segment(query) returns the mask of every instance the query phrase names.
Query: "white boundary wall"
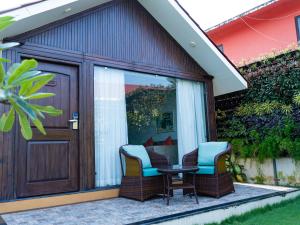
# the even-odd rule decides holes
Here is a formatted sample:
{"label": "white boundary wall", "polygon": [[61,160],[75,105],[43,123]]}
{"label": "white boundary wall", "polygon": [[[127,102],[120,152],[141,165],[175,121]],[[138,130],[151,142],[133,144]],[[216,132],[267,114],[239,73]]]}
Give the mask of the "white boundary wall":
{"label": "white boundary wall", "polygon": [[250,211],[254,209],[261,208],[268,205],[272,205],[286,200],[293,199],[300,195],[300,191],[297,191],[286,194],[285,196],[277,196],[251,202],[235,206],[229,207],[222,209],[212,211],[184,217],[185,218],[180,218],[160,223],[158,224],[165,225],[202,225],[210,223],[218,223],[230,217],[240,215]]}
{"label": "white boundary wall", "polygon": [[[266,160],[261,164],[255,160],[251,159],[242,159],[238,162],[245,167],[245,172],[248,179],[248,182],[253,183],[257,183],[258,179],[263,178],[265,184],[274,184],[274,176],[273,163],[271,159]],[[279,184],[282,185],[300,186],[300,161],[296,162],[296,161],[290,158],[280,158],[276,159],[277,171],[277,175],[279,179]]]}

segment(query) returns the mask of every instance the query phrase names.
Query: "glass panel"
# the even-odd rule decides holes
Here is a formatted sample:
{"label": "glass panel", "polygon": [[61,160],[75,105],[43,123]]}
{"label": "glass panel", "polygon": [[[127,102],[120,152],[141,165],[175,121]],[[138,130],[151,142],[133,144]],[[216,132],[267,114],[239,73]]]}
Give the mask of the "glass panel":
{"label": "glass panel", "polygon": [[155,152],[165,155],[171,164],[181,164],[182,156],[196,148],[199,142],[206,141],[206,118],[205,87],[203,83],[165,77],[103,67],[95,67],[94,72],[94,79],[95,145],[95,168],[96,172],[95,181],[97,187],[102,187],[120,184],[121,180],[121,170],[119,156],[119,147],[127,143],[136,145],[153,146]]}
{"label": "glass panel", "polygon": [[172,164],[178,164],[177,137],[177,125],[176,120],[177,116],[176,111],[176,81],[175,79],[154,75],[149,75],[127,71],[125,75],[126,105],[128,128],[128,138],[129,144],[134,144],[148,146],[154,146],[154,150],[159,153],[166,155],[169,160]]}

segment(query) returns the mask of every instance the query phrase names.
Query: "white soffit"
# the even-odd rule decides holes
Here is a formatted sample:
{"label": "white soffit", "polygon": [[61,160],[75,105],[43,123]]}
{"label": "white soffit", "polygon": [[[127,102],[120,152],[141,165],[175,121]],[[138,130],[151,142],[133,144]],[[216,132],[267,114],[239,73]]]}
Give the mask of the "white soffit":
{"label": "white soffit", "polygon": [[217,48],[197,26],[191,19],[174,0],[138,0],[143,6],[168,32],[189,54],[206,72],[214,77],[213,81],[214,87],[214,95],[216,96],[240,90],[247,88],[247,83],[237,70],[234,67]]}
{"label": "white soffit", "polygon": [[15,18],[16,22],[4,31],[0,32],[0,40],[6,37],[11,37],[34,29],[50,23],[80,12],[85,10],[110,1],[112,0],[47,0],[34,4],[17,9],[1,14],[1,16],[9,15]]}

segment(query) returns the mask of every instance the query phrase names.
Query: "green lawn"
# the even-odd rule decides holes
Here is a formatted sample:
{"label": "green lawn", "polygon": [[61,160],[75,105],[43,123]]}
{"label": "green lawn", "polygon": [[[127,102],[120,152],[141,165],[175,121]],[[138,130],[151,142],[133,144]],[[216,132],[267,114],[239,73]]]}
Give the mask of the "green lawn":
{"label": "green lawn", "polygon": [[[232,217],[222,222],[221,225],[300,225],[300,196],[298,198],[278,204],[272,206],[268,206],[260,209],[257,209],[243,215],[239,216]],[[209,224],[212,225],[218,225],[216,224]]]}

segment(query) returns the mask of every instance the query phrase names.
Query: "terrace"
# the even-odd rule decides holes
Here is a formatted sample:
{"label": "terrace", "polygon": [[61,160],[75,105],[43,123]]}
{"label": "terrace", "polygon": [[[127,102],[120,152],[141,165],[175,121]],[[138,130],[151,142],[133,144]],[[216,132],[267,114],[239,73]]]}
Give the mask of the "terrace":
{"label": "terrace", "polygon": [[171,198],[169,207],[167,206],[162,198],[156,198],[145,202],[141,202],[122,198],[115,198],[103,200],[42,209],[6,214],[1,215],[6,224],[26,224],[30,225],[37,224],[42,225],[51,223],[52,224],[181,224],[185,223],[192,224],[203,224],[220,221],[228,217],[248,211],[252,209],[279,202],[300,195],[299,189],[261,185],[255,185],[235,183],[235,188],[236,192],[225,196],[218,199],[209,197],[199,196],[199,206],[194,200],[187,196],[182,196],[181,191],[176,191],[173,198]]}

